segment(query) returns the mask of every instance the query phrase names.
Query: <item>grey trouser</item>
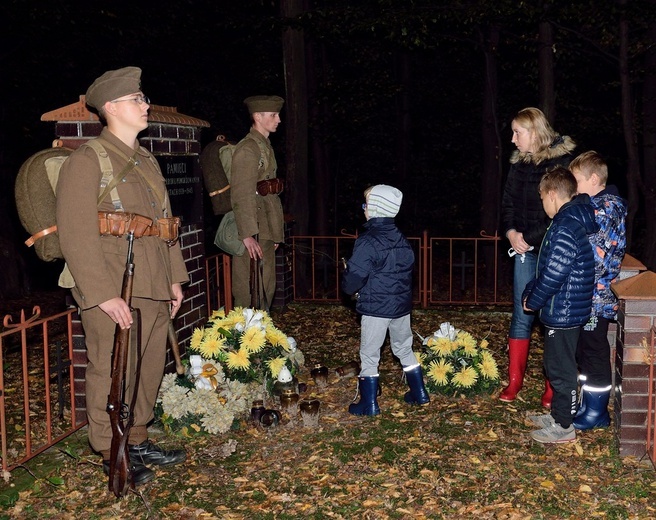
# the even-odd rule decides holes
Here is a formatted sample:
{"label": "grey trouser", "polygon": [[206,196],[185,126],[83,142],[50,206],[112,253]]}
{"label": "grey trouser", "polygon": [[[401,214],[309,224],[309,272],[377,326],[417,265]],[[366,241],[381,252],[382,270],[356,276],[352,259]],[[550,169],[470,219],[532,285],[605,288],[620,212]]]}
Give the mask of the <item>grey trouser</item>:
{"label": "grey trouser", "polygon": [[378,375],[378,368],[381,348],[389,329],[391,349],[393,353],[400,361],[403,367],[416,365],[418,361],[412,349],[413,337],[410,322],[410,314],[401,317],[392,319],[361,315],[361,340],[360,349],[361,369],[360,376],[373,376]]}

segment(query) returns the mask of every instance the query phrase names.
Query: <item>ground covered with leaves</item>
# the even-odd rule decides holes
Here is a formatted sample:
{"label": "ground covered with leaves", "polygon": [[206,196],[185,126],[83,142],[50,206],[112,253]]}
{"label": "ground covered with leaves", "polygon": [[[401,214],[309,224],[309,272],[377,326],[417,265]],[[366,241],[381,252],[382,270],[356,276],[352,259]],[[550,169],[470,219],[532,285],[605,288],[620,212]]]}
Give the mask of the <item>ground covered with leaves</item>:
{"label": "ground covered with leaves", "polygon": [[[409,407],[402,399],[407,387],[401,380],[402,371],[386,343],[381,362],[381,416],[356,418],[346,411],[355,394],[355,378],[339,378],[334,369],[358,358],[359,326],[356,314],[348,307],[296,304],[272,315],[277,326],[296,339],[307,360],[299,378],[308,388],[301,398],[317,398],[321,403],[318,427],[307,426],[298,415],[284,416],[281,423],[271,428],[252,427],[245,416],[225,436],[195,435],[188,437],[165,433],[154,423],[150,434],[164,447],[185,446],[189,460],[183,465],[156,470],[157,479],[118,501],[109,491],[97,457],[90,453],[83,430],[14,471],[0,489],[0,518],[296,519],[381,519],[412,518],[445,519],[556,519],[573,518],[644,519],[656,517],[656,474],[650,464],[630,458],[619,459],[612,428],[580,433],[575,444],[546,447],[531,441],[527,412],[538,412],[542,386],[540,336],[534,333],[525,388],[513,404],[500,403],[495,394],[470,398],[433,394],[427,407]],[[446,321],[480,339],[487,337],[504,379],[507,365],[505,346],[510,314],[489,308],[450,308],[413,311],[413,330],[426,337]],[[328,386],[319,388],[309,375],[316,363],[331,368]],[[268,409],[279,407],[272,398],[265,403]],[[421,341],[417,336],[415,348],[420,349]]]}

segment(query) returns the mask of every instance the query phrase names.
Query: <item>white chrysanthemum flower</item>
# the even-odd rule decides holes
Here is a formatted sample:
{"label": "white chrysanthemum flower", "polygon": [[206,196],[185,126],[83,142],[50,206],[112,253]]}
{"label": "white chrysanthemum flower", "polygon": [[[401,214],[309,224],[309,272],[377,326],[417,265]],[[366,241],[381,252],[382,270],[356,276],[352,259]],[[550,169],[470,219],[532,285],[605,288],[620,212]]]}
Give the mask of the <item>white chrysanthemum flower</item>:
{"label": "white chrysanthemum flower", "polygon": [[161,394],[161,402],[164,413],[175,419],[180,419],[189,412],[187,405],[188,403],[187,394],[191,391],[187,388],[176,385],[174,385]]}

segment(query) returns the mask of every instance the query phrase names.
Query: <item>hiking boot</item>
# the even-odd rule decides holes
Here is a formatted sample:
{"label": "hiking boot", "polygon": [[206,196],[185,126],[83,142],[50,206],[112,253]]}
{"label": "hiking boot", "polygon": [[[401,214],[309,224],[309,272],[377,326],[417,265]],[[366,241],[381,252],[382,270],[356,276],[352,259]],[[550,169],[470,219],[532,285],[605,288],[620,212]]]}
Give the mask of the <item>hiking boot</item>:
{"label": "hiking boot", "polygon": [[530,422],[534,425],[540,428],[551,426],[554,422],[553,418],[550,413],[546,414],[536,415],[531,415],[527,417]]}
{"label": "hiking boot", "polygon": [[576,441],[576,433],[573,425],[571,425],[567,428],[563,428],[559,423],[552,422],[552,424],[541,429],[532,432],[531,437],[536,441],[545,444],[571,443]]}

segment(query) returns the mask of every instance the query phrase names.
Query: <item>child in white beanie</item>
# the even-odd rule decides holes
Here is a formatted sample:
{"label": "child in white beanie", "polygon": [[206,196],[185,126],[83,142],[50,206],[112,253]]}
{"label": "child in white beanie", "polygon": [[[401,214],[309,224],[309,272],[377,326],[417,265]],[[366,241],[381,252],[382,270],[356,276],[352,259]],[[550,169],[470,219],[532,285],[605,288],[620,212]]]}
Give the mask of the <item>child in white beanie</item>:
{"label": "child in white beanie", "polygon": [[361,315],[361,342],[360,347],[361,371],[358,380],[360,402],[349,405],[349,413],[356,415],[378,415],[380,410],[377,400],[379,373],[380,350],[389,330],[391,348],[403,367],[410,390],[405,395],[405,401],[411,404],[425,405],[430,400],[424,385],[421,367],[412,349],[413,337],[410,322],[412,303],[412,277],[414,265],[414,253],[408,241],[395,224],[394,219],[400,208],[403,196],[401,191],[391,186],[381,184],[365,189],[365,203],[363,207],[367,221],[362,232],[355,242],[353,254],[348,261],[342,280],[342,290],[349,295],[357,295],[356,309]]}

